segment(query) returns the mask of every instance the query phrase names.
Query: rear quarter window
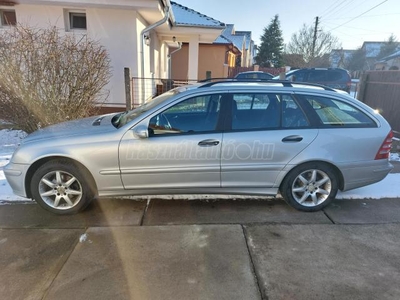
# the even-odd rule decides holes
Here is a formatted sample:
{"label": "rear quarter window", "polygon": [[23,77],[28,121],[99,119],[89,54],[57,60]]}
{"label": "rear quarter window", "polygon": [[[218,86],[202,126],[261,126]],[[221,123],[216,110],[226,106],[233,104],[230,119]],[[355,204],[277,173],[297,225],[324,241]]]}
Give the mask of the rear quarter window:
{"label": "rear quarter window", "polygon": [[364,127],[375,127],[377,126],[373,119],[372,119],[365,113],[356,107],[354,106],[336,99],[324,97],[309,95],[302,96],[306,101],[307,105],[309,105],[314,112],[320,127],[348,127],[352,128],[357,127],[361,128]]}

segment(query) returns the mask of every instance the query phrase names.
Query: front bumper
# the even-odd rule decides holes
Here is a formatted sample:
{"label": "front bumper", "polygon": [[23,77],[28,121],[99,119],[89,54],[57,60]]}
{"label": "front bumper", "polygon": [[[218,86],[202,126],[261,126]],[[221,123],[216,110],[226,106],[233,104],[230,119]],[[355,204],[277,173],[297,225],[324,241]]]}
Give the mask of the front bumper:
{"label": "front bumper", "polygon": [[29,165],[10,163],[4,167],[4,173],[6,178],[14,193],[15,194],[19,196],[27,198],[26,190],[25,185],[25,181],[26,173],[29,167]]}

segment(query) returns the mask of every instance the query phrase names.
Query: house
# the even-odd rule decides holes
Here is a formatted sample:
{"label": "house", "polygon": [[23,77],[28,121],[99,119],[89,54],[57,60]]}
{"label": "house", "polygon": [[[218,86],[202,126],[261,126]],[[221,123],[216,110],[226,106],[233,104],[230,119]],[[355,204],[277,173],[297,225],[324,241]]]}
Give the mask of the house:
{"label": "house", "polygon": [[239,60],[239,63],[236,64],[236,66],[245,67],[249,67],[253,66],[254,50],[255,49],[254,42],[252,39],[252,35],[251,31],[236,31],[234,25],[235,24],[227,24],[225,29],[220,36],[230,41],[231,41],[234,46],[241,52]]}
{"label": "house", "polygon": [[[129,68],[132,77],[151,78],[149,79],[166,77],[168,73],[168,49],[179,42],[188,44],[188,51],[185,63],[188,67],[187,76],[197,80],[199,65],[199,44],[213,43],[225,27],[223,23],[217,22],[214,27],[201,24],[186,24],[184,20],[177,22],[174,13],[179,17],[179,12],[173,11],[169,0],[1,0],[0,7],[1,27],[14,26],[17,22],[28,26],[41,28],[49,26],[58,26],[64,34],[86,35],[100,42],[109,51],[113,73],[111,81],[107,87],[111,91],[106,106],[111,111],[126,109],[126,99],[124,75],[124,68]],[[144,88],[149,83],[142,81],[136,88],[137,94],[133,100],[138,104],[142,103],[153,96],[156,82],[152,80],[149,88]]]}
{"label": "house", "polygon": [[383,58],[376,63],[375,66],[375,70],[399,70],[400,68],[400,51],[396,51],[396,52],[388,56]]}
{"label": "house", "polygon": [[[368,42],[364,42],[361,48],[364,51],[365,55],[366,63],[364,67],[364,70],[373,70],[376,68],[376,64],[378,61],[378,57],[383,46],[388,44],[391,43],[387,41],[383,42],[370,42],[366,41]],[[397,50],[400,50],[398,47]]]}
{"label": "house", "polygon": [[330,66],[333,68],[347,68],[348,61],[350,60],[353,54],[356,50],[338,49],[333,49],[330,54],[329,60],[330,62]]}
{"label": "house", "polygon": [[204,79],[208,77],[219,78],[228,77],[228,67],[243,66],[253,66],[254,43],[251,39],[251,31],[235,31],[233,24],[225,24],[221,22],[175,2],[171,2],[175,18],[177,24],[185,24],[188,26],[200,26],[216,27],[221,29],[221,24],[223,31],[212,43],[200,43],[198,56],[199,66],[197,77],[193,74],[189,74],[185,62],[187,61],[188,45],[184,42],[181,48],[174,48],[170,49],[172,56],[171,78],[181,80]]}
{"label": "house", "polygon": [[217,20],[175,2],[171,2],[176,25],[182,28],[190,29],[196,32],[200,29],[205,30],[218,30],[218,35],[211,38],[213,39],[205,39],[199,40],[197,56],[197,60],[198,68],[196,72],[193,69],[191,72],[188,62],[191,51],[191,45],[178,36],[176,36],[176,40],[182,43],[182,48],[170,47],[171,59],[171,78],[181,80],[190,80],[205,79],[210,72],[212,77],[223,77],[226,68],[224,64],[234,64],[236,53],[240,53],[233,46],[231,41],[228,41],[220,36],[221,31],[225,29],[225,24]]}
{"label": "house", "polygon": [[[254,63],[254,55],[253,55],[255,47],[254,45],[254,41],[252,39],[252,32],[250,31],[235,31],[235,30],[232,24],[232,31],[230,34],[231,38],[233,36],[239,36],[237,37],[243,36],[244,40],[244,47],[242,47],[241,66],[242,67],[252,67]],[[229,36],[226,37],[229,39]]]}
{"label": "house", "polygon": [[366,65],[364,66],[364,70],[373,70],[375,62],[377,61],[377,58],[380,52],[381,48],[386,42],[374,42],[366,41],[368,42],[364,42],[361,48],[364,52],[365,53]]}

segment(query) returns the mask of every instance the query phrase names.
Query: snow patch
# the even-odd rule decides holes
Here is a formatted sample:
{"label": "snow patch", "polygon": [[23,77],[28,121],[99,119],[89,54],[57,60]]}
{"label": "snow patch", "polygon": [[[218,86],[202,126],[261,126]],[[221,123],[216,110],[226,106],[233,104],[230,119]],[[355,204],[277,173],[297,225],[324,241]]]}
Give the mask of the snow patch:
{"label": "snow patch", "polygon": [[11,155],[19,145],[23,138],[25,138],[27,135],[24,131],[20,130],[2,129],[4,130],[0,130],[0,157],[6,156],[11,156]]}
{"label": "snow patch", "polygon": [[381,181],[371,185],[356,189],[344,192],[338,192],[336,199],[370,199],[393,198],[400,198],[400,188],[399,190],[400,182],[400,173],[392,173],[387,175],[387,177]]}
{"label": "snow patch", "polygon": [[390,153],[390,157],[389,160],[392,161],[400,161],[400,158],[399,153]]}
{"label": "snow patch", "polygon": [[89,236],[85,233],[81,235],[79,239],[79,242],[82,243],[87,241],[88,237]]}

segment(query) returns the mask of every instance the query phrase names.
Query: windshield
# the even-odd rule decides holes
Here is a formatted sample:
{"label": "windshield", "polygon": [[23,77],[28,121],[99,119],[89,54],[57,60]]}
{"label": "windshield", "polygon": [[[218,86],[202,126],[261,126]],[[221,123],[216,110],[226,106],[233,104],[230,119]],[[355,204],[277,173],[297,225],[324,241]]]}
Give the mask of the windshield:
{"label": "windshield", "polygon": [[142,114],[153,108],[159,104],[165,101],[180,92],[176,89],[173,89],[158,96],[152,99],[140,106],[132,110],[121,113],[114,116],[112,120],[112,124],[116,127],[119,128],[123,126],[132,120],[138,117]]}

